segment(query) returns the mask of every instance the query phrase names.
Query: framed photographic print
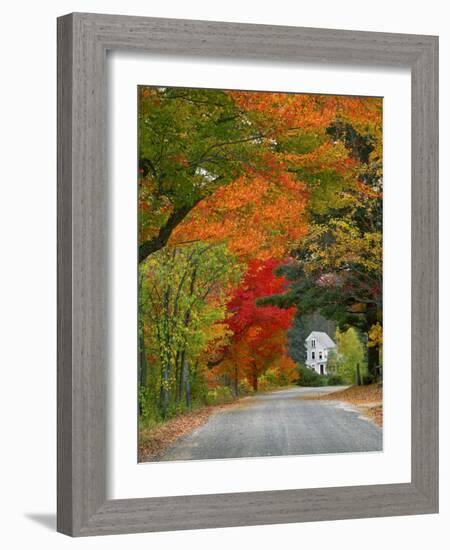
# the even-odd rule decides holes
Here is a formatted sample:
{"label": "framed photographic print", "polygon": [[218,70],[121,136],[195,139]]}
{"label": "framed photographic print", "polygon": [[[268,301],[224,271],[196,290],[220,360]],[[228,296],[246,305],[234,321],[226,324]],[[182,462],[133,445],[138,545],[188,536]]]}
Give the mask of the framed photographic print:
{"label": "framed photographic print", "polygon": [[[382,376],[381,372],[382,270],[382,97],[365,97],[142,86],[138,87],[139,197],[139,409],[140,413],[139,452],[141,460],[178,460],[375,451],[382,451]],[[346,410],[328,406],[323,401],[339,397],[368,404],[364,410],[375,418],[379,427]],[[208,414],[214,414],[205,427],[186,437],[180,437],[200,425]]]}
{"label": "framed photographic print", "polygon": [[71,13],[58,22],[58,530],[72,536],[294,522],[438,512],[437,214],[438,110],[437,37]]}

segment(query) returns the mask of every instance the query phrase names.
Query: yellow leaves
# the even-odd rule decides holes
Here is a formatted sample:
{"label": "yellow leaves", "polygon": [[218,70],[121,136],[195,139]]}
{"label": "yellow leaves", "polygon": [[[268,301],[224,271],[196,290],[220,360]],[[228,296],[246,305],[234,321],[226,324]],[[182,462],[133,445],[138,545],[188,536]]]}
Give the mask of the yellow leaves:
{"label": "yellow leaves", "polygon": [[367,309],[366,304],[362,303],[355,303],[349,307],[349,310],[353,313],[361,313],[365,311]]}
{"label": "yellow leaves", "polygon": [[281,154],[280,157],[284,160],[290,162],[298,168],[302,168],[312,172],[330,169],[346,173],[357,166],[357,162],[349,157],[348,152],[343,143],[335,143],[325,142],[310,153],[298,154]]}
{"label": "yellow leaves", "polygon": [[310,227],[306,241],[310,252],[315,261],[310,263],[312,272],[320,262],[323,268],[337,269],[344,268],[348,265],[355,264],[370,272],[381,272],[382,266],[382,234],[378,232],[368,232],[364,233],[353,223],[344,219],[332,219],[325,225],[317,224]]}
{"label": "yellow leaves", "polygon": [[380,323],[377,323],[371,327],[368,334],[368,346],[371,347],[378,347],[382,345],[383,341],[383,331],[381,326]]}
{"label": "yellow leaves", "polygon": [[215,349],[223,347],[226,344],[233,333],[229,328],[228,324],[221,322],[216,322],[207,327],[203,327],[203,331],[207,334],[208,338],[207,339],[209,342],[208,351],[211,351],[214,347]]}

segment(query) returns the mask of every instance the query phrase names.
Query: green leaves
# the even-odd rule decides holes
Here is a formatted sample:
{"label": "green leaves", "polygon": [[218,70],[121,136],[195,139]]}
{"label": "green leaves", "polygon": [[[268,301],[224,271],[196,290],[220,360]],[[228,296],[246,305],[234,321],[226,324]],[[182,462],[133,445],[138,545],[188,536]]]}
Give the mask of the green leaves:
{"label": "green leaves", "polygon": [[159,388],[168,401],[170,397],[179,400],[183,383],[182,372],[186,362],[190,365],[206,363],[209,344],[216,339],[223,340],[226,336],[226,331],[216,329],[226,317],[225,299],[228,286],[237,284],[241,275],[241,271],[235,259],[223,244],[215,244],[196,243],[191,245],[174,248],[164,248],[151,255],[140,267],[141,275],[140,295],[141,299],[140,313],[143,320],[147,350],[153,354],[153,364],[157,364],[158,372],[148,383]]}
{"label": "green leaves", "polygon": [[193,205],[199,198],[209,195],[217,186],[217,182],[223,185],[237,177],[242,172],[242,163],[246,161],[251,162],[255,140],[261,137],[259,131],[250,125],[229,96],[224,91],[167,88],[156,88],[140,87],[139,92],[139,149],[140,167],[144,177],[148,177],[154,182],[158,195],[168,198],[175,209],[186,204]]}
{"label": "green leaves", "polygon": [[361,375],[365,369],[364,352],[364,348],[356,330],[352,327],[342,333],[338,328],[335,337],[337,345],[337,355],[331,358],[333,366],[336,366],[337,374],[342,377],[344,382],[350,384],[355,384],[357,373],[358,364],[359,366]]}

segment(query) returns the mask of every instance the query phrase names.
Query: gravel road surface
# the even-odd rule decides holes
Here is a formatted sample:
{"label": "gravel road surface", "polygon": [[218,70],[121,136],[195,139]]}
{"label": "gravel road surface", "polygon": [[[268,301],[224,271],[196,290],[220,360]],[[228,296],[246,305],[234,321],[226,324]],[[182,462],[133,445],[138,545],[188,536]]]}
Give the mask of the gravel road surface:
{"label": "gravel road surface", "polygon": [[337,401],[319,401],[302,399],[306,394],[330,393],[344,388],[341,387],[302,388],[298,387],[259,395],[244,399],[235,407],[221,411],[211,416],[206,423],[187,436],[180,439],[160,456],[159,460],[193,460],[227,458],[340,453],[375,451],[382,451],[382,430],[369,420],[364,417],[351,405]]}

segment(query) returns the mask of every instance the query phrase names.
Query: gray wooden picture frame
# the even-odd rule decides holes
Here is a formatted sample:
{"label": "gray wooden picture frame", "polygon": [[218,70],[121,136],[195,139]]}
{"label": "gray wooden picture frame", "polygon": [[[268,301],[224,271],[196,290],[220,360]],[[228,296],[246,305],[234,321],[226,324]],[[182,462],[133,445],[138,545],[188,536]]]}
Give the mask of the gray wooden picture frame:
{"label": "gray wooden picture frame", "polygon": [[[434,513],[438,512],[438,37],[428,36],[349,31],[75,13],[58,18],[58,478],[57,531],[75,536],[203,528]],[[411,68],[412,76],[412,406],[412,478],[410,483],[116,500],[107,500],[107,438],[108,292],[108,192],[106,146],[106,53],[112,49],[164,54],[310,62]]]}

